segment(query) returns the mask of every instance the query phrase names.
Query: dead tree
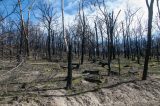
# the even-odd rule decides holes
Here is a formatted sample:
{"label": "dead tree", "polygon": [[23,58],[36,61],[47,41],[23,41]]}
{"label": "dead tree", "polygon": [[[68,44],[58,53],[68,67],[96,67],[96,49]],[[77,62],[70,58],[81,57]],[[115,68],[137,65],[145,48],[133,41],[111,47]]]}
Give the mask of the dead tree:
{"label": "dead tree", "polygon": [[108,15],[108,21],[106,26],[107,26],[108,41],[108,68],[109,68],[108,72],[108,76],[110,76],[111,69],[111,65],[110,67],[113,55],[113,50],[114,46],[113,41],[113,35],[114,37],[113,33],[114,35],[114,30],[115,26],[118,16],[120,13],[120,11],[119,11],[115,19],[114,16],[114,12],[112,12],[112,13]]}
{"label": "dead tree", "polygon": [[107,6],[105,4],[104,0],[103,0],[102,4],[104,8],[103,10],[101,7],[101,2],[100,4],[98,0],[97,1],[97,2],[99,9],[103,15],[104,17],[103,21],[105,22],[106,26],[106,30],[108,38],[107,37],[108,42],[107,40],[108,52],[107,50],[108,54],[107,53],[108,57],[107,55],[108,59],[108,76],[110,76],[111,68],[111,63],[113,56],[114,52],[113,54],[114,50],[113,49],[114,47],[114,40],[113,42],[114,38],[114,30],[116,22],[121,11],[122,10],[120,10],[115,18],[114,13],[114,11],[113,11],[110,13],[108,13],[106,8]]}
{"label": "dead tree", "polygon": [[26,52],[27,56],[29,57],[30,52],[29,51],[29,39],[30,25],[30,12],[32,8],[33,3],[34,3],[33,1],[32,5],[31,4],[28,8],[28,16],[27,23],[26,27],[27,25],[26,32],[25,40],[26,44],[25,43]]}
{"label": "dead tree", "polygon": [[[20,49],[19,49],[19,53],[17,57],[18,61],[21,61],[22,51],[23,50],[23,45],[25,45],[26,42],[23,44],[23,42],[25,38],[25,35],[27,35],[25,34],[25,25],[24,25],[24,18],[23,18],[23,13],[22,13],[22,5],[21,5],[21,0],[18,0],[19,10],[20,10],[19,16],[20,15],[20,19],[21,20],[20,23],[21,23],[21,27],[20,27],[21,29],[20,29],[20,33],[22,34],[20,35]],[[26,41],[26,40],[25,41]]]}
{"label": "dead tree", "polygon": [[142,22],[141,23],[143,16],[139,17],[141,18],[137,17],[137,23],[136,34],[137,32],[136,39],[136,43],[135,41],[136,48],[137,62],[139,65],[140,63],[140,59],[142,56],[142,42],[141,44],[142,40],[142,37],[144,33],[145,29],[144,27],[143,29]]}
{"label": "dead tree", "polygon": [[47,49],[48,57],[48,61],[51,61],[51,34],[53,22],[55,22],[57,17],[56,16],[56,12],[53,6],[53,4],[44,2],[42,3],[43,2],[39,2],[39,4],[37,6],[38,10],[39,8],[40,14],[42,16],[38,17],[36,15],[36,19],[37,18],[41,21],[42,21],[44,25],[47,30],[48,34],[47,39]]}
{"label": "dead tree", "polygon": [[67,42],[67,38],[65,34],[65,28],[64,24],[65,26],[64,21],[64,0],[61,0],[61,5],[62,17],[62,25],[63,31],[62,32],[65,44],[67,53],[68,51],[68,47],[67,44],[68,46]]}
{"label": "dead tree", "polygon": [[119,30],[119,32],[117,28],[116,31],[115,41],[116,45],[115,43],[116,49],[115,47],[117,54],[118,59],[117,57],[118,63],[119,76],[121,73],[121,60],[120,62],[121,49],[120,50],[121,46],[120,39],[119,33],[120,33],[122,29]]}
{"label": "dead tree", "polygon": [[[15,13],[16,10],[18,6],[17,4],[19,3],[16,3],[13,7],[12,11],[11,12],[5,11],[7,12],[4,12],[8,14],[4,14],[6,15],[0,18],[0,22],[3,21],[14,13]],[[0,2],[6,1],[4,0],[0,0]],[[4,6],[6,9],[5,5]],[[3,2],[2,4],[4,4]]]}
{"label": "dead tree", "polygon": [[98,38],[99,40],[97,28],[97,23],[95,21],[95,29],[96,41],[96,54],[99,59],[99,53],[100,55],[99,50],[99,45]]}
{"label": "dead tree", "polygon": [[[85,40],[86,40],[85,36],[86,32],[86,22],[84,10],[84,3],[83,0],[81,5],[79,5],[79,13],[80,23],[82,28],[81,37],[81,64],[83,64],[84,60],[85,44]],[[81,15],[81,11],[82,9],[82,13]]]}
{"label": "dead tree", "polygon": [[98,23],[98,27],[100,31],[101,39],[102,47],[101,45],[102,49],[102,56],[103,60],[105,57],[105,53],[104,40],[102,27],[102,23],[99,19]]}
{"label": "dead tree", "polygon": [[74,39],[73,40],[74,36],[74,33],[72,29],[70,27],[70,31],[67,30],[66,33],[68,35],[68,39],[66,44],[68,44],[67,58],[68,60],[68,67],[67,80],[66,89],[72,89],[72,68],[73,70],[72,65],[72,61],[73,57],[72,50],[73,45],[72,47],[72,42]]}
{"label": "dead tree", "polygon": [[20,45],[19,56],[17,57],[21,57],[22,53],[22,49],[24,52],[24,56],[26,57],[27,56],[28,58],[29,54],[29,39],[28,41],[29,37],[29,29],[30,15],[30,11],[32,7],[34,0],[32,3],[28,8],[28,18],[26,23],[25,25],[25,21],[23,15],[22,4],[21,0],[18,0],[19,11],[20,19],[21,27],[20,31],[21,35],[20,40]]}
{"label": "dead tree", "polygon": [[66,87],[67,89],[71,89],[72,87],[72,44],[70,42],[69,44],[68,51],[69,49],[68,54],[68,70],[67,79],[67,83]]}
{"label": "dead tree", "polygon": [[149,59],[151,52],[151,41],[152,37],[151,39],[152,33],[152,26],[153,12],[153,8],[154,0],[151,0],[150,5],[149,2],[150,1],[146,0],[146,4],[148,9],[148,25],[147,40],[146,50],[145,54],[146,52],[145,57],[144,66],[142,80],[146,80],[147,79],[148,69],[148,65]]}
{"label": "dead tree", "polygon": [[126,55],[125,53],[125,58],[126,56],[129,60],[132,52],[131,51],[131,43],[130,45],[131,41],[130,43],[131,35],[131,30],[130,32],[131,28],[131,27],[134,17],[136,14],[140,9],[140,8],[133,12],[134,11],[130,11],[132,10],[128,7],[130,6],[127,6],[127,10],[125,12],[125,28],[126,26],[125,30],[125,34],[124,32],[125,36],[124,37],[125,41],[124,41],[126,46],[124,47]]}
{"label": "dead tree", "polygon": [[124,23],[122,21],[122,29],[123,41],[123,53],[124,51],[123,55],[124,53],[124,58],[128,57],[127,56],[126,49],[126,38],[124,26]]}

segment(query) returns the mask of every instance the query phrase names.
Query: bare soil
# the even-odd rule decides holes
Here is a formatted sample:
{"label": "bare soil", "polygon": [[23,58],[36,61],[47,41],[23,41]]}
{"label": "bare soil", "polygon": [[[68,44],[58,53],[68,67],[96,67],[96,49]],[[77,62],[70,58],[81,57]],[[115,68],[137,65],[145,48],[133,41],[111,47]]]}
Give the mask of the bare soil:
{"label": "bare soil", "polygon": [[[142,81],[140,79],[142,73],[141,68],[133,67],[140,72],[135,75],[129,75],[128,72],[131,68],[126,67],[121,73],[121,76],[113,75],[109,77],[107,75],[107,67],[102,67],[96,63],[87,62],[78,69],[73,70],[73,90],[65,90],[66,82],[66,76],[67,70],[64,66],[68,66],[62,62],[57,63],[41,62],[25,62],[21,64],[16,68],[17,63],[13,62],[5,61],[1,61],[0,70],[0,106],[60,106],[160,106],[160,75],[156,74],[150,74],[147,81]],[[95,80],[91,81],[85,80],[86,77],[93,77],[89,74],[82,74],[86,70],[100,71],[100,75],[93,75]]]}

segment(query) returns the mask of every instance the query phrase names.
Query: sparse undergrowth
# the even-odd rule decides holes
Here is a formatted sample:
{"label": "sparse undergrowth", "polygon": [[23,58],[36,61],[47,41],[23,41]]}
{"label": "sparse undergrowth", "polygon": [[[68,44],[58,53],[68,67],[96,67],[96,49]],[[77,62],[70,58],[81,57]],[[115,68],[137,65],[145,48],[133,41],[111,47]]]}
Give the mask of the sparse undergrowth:
{"label": "sparse undergrowth", "polygon": [[[121,86],[129,87],[131,89],[142,90],[140,84],[138,83],[142,83],[145,84],[141,81],[137,81],[141,79],[143,66],[141,64],[137,64],[135,61],[131,61],[123,59],[121,59],[121,75],[113,75],[109,77],[107,75],[107,66],[103,67],[100,66],[102,65],[98,65],[98,61],[95,63],[85,62],[85,64],[81,65],[79,69],[74,69],[73,72],[73,86],[72,90],[65,90],[66,82],[66,77],[67,69],[60,66],[66,65],[62,62],[56,63],[47,62],[43,62],[39,61],[39,62],[28,61],[21,66],[17,71],[6,79],[2,81],[0,81],[1,82],[0,91],[0,103],[3,104],[15,104],[15,102],[20,103],[30,103],[34,101],[36,105],[37,104],[42,103],[41,99],[44,98],[46,99],[52,95],[51,97],[54,97],[54,95],[59,97],[67,97],[79,95],[84,95],[89,92],[99,92],[103,89],[117,89]],[[159,65],[159,63],[152,60],[149,65],[149,71],[150,75],[152,74],[152,77],[149,79],[147,83],[151,84],[149,87],[155,86],[156,91],[160,92],[160,90],[156,86],[149,83],[153,80],[153,82],[158,81],[157,83],[159,83],[160,79],[159,77],[155,78],[154,74],[160,74]],[[0,69],[0,73],[4,73],[10,69],[11,68],[4,68],[4,66],[8,67],[15,66],[15,64],[9,64],[9,62],[5,62],[3,66],[1,64]],[[118,64],[116,60],[115,59],[112,63],[112,70],[114,70],[118,72]],[[134,75],[129,75],[128,72],[130,69],[138,70],[138,73]],[[91,73],[98,72],[98,75],[84,74],[82,73],[86,70],[89,70],[93,72]],[[86,80],[86,78],[90,78],[90,76],[92,80]],[[130,82],[134,84],[134,86],[130,86]],[[55,91],[60,92],[60,94],[56,94]],[[51,94],[47,92],[52,92]],[[160,96],[159,94],[156,95]],[[4,65],[7,64],[9,65]],[[153,76],[152,80],[151,79]]]}

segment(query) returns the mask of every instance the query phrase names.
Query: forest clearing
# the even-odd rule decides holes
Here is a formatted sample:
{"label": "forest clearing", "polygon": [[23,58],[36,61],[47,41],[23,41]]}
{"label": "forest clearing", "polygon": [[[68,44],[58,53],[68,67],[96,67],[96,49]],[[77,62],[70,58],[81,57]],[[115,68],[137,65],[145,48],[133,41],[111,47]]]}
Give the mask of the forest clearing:
{"label": "forest clearing", "polygon": [[160,104],[160,13],[159,0],[76,0],[12,0],[0,0],[0,106],[159,106]]}
{"label": "forest clearing", "polygon": [[[149,105],[156,106],[160,103],[160,70],[159,72],[160,67],[159,63],[154,60],[149,64],[149,68],[154,70],[149,71],[150,76],[149,76],[148,80],[144,81],[141,80],[142,75],[143,65],[139,65],[134,61],[122,60],[121,67],[121,74],[112,74],[111,76],[107,76],[106,66],[104,67],[100,66],[98,60],[95,64],[85,60],[85,64],[80,66],[78,69],[73,69],[73,80],[72,78],[73,88],[70,90],[65,90],[66,84],[67,69],[63,61],[59,62],[36,61],[28,61],[20,65],[13,71],[11,69],[15,67],[17,63],[7,61],[3,62],[1,66],[1,71],[0,75],[3,75],[0,80],[1,84],[0,91],[1,96],[0,99],[0,104],[3,105],[8,104],[13,105],[17,105],[23,104],[21,105],[48,106],[52,105],[55,106],[68,106],[72,105],[77,106],[86,106],[90,105],[95,106],[113,106],[111,105],[120,106],[128,105],[139,106],[151,106]],[[118,65],[115,60],[113,64],[113,70],[118,70]],[[92,73],[83,73],[88,70],[94,72],[98,71],[99,75]],[[138,73],[134,74],[132,73],[128,73],[132,70],[138,70]],[[131,68],[134,67],[135,69]]]}

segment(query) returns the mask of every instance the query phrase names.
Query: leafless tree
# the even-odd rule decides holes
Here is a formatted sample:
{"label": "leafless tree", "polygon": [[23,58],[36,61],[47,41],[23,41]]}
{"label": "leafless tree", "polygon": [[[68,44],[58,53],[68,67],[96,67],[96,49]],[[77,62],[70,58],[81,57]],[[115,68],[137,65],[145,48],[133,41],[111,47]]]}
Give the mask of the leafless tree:
{"label": "leafless tree", "polygon": [[[10,12],[6,9],[6,5],[5,0],[0,0],[0,2],[3,6],[5,9],[3,12],[4,13],[8,13],[3,16],[1,16],[0,21],[0,22],[4,20],[10,16],[14,13],[15,13],[16,10],[18,6],[17,4],[18,4],[17,2],[14,6],[13,4],[13,8]],[[2,12],[2,11],[1,10],[1,12]]]}
{"label": "leafless tree", "polygon": [[148,66],[149,58],[151,54],[151,42],[152,36],[151,38],[152,34],[152,26],[153,12],[153,8],[154,0],[151,0],[149,4],[149,0],[146,0],[146,4],[148,9],[148,26],[147,41],[146,51],[145,54],[146,52],[145,57],[144,66],[142,80],[146,80],[147,78],[148,70]]}
{"label": "leafless tree", "polygon": [[104,1],[105,0],[103,0],[102,5],[103,3],[104,11],[101,7],[101,5],[98,0],[97,1],[97,2],[99,9],[100,10],[104,17],[104,18],[103,20],[106,25],[106,30],[107,34],[108,38],[107,36],[108,42],[107,40],[108,45],[107,43],[108,49],[108,66],[109,70],[108,71],[108,75],[110,75],[111,69],[111,63],[113,56],[114,52],[113,54],[114,45],[113,42],[114,38],[114,34],[116,22],[121,11],[121,9],[115,17],[114,12],[115,11],[109,12],[107,12],[107,7]]}
{"label": "leafless tree", "polygon": [[86,32],[86,28],[87,24],[86,23],[86,19],[84,11],[84,0],[82,0],[80,4],[79,5],[79,22],[81,23],[79,23],[82,28],[81,37],[81,42],[82,40],[81,45],[81,64],[83,64],[84,60],[84,55],[85,43],[86,37],[85,36]]}
{"label": "leafless tree", "polygon": [[62,30],[64,40],[66,47],[67,52],[68,52],[68,48],[67,39],[65,33],[65,28],[64,15],[64,0],[61,0],[61,5],[62,17],[62,24],[63,32]]}
{"label": "leafless tree", "polygon": [[37,18],[41,21],[42,21],[44,25],[48,32],[47,43],[48,58],[49,61],[51,61],[51,34],[53,23],[57,21],[56,20],[57,18],[55,9],[52,3],[51,2],[49,3],[43,2],[39,2],[37,6],[38,10],[39,8],[40,13],[40,17],[35,16],[37,17],[35,18]]}

